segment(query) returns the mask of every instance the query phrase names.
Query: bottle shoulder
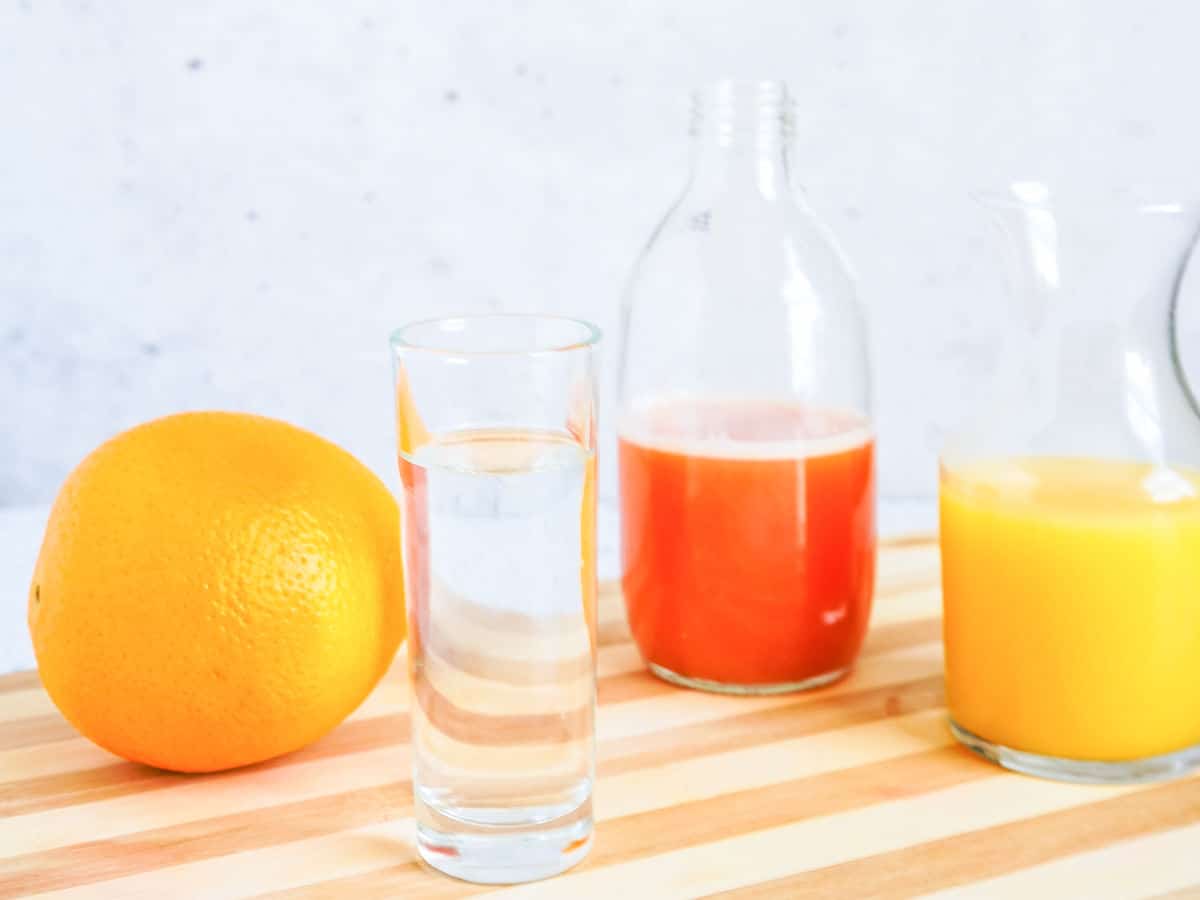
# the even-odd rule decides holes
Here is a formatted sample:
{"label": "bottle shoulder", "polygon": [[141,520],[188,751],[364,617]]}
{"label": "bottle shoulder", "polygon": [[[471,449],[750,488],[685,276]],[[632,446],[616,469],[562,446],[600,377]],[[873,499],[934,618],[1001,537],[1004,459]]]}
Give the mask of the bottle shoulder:
{"label": "bottle shoulder", "polygon": [[857,280],[849,262],[830,230],[816,217],[797,204],[779,205],[749,214],[737,215],[692,201],[685,195],[664,217],[652,233],[631,270],[625,288],[626,303],[636,303],[683,293],[711,296],[740,292],[745,303],[772,298],[802,302],[840,302],[858,308]]}

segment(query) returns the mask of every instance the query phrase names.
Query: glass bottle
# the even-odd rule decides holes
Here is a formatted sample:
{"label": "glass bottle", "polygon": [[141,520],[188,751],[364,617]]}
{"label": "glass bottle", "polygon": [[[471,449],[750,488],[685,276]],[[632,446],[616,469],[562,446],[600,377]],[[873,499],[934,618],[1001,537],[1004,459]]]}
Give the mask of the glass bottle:
{"label": "glass bottle", "polygon": [[624,595],[632,634],[652,672],[680,685],[734,693],[769,693],[810,688],[833,681],[851,668],[867,627],[873,588],[875,544],[874,457],[865,320],[848,270],[825,229],[792,189],[786,153],[794,116],[785,86],[778,82],[723,82],[695,95],[692,128],[694,154],[687,188],[654,233],[634,268],[625,300],[618,425]]}
{"label": "glass bottle", "polygon": [[975,419],[947,444],[942,457],[940,495],[947,692],[953,730],[962,742],[1008,768],[1057,779],[1128,782],[1174,775],[1200,763],[1200,416],[1179,364],[1174,307],[1198,225],[1197,210],[1133,187],[1065,191],[1023,181],[984,200],[994,213],[1010,250],[1014,302],[1008,344],[989,396],[980,398]]}

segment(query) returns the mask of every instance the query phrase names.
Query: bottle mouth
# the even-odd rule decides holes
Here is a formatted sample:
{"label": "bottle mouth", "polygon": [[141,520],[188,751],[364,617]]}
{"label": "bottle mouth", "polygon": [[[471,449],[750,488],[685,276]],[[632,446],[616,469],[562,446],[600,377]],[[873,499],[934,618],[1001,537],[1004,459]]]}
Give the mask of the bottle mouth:
{"label": "bottle mouth", "polygon": [[752,80],[722,79],[695,90],[692,95],[691,135],[714,134],[721,139],[730,139],[736,136],[751,136],[760,138],[789,140],[792,136],[794,120],[794,104],[785,82],[778,80]]}

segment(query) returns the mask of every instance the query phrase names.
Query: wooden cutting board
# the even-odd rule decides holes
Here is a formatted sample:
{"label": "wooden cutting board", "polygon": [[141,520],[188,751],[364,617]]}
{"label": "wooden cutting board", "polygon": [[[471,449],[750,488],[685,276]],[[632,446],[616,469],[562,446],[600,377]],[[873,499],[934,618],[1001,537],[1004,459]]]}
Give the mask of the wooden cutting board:
{"label": "wooden cutting board", "polygon": [[610,587],[601,599],[596,846],[582,866],[556,879],[504,890],[456,882],[421,865],[413,851],[406,692],[398,665],[350,720],[315,746],[271,763],[220,775],[180,777],[118,760],[76,735],[57,713],[31,672],[0,678],[0,897],[450,897],[481,893],[509,897],[684,897],[718,893],[733,897],[891,897],[942,891],[961,897],[1111,897],[1184,896],[1200,881],[1200,778],[1129,789],[1066,785],[1009,774],[954,745],[944,724],[936,545],[927,538],[887,543],[883,550],[872,630],[855,674],[833,687],[806,694],[767,698],[730,698],[676,689],[645,673],[626,631],[619,595]]}

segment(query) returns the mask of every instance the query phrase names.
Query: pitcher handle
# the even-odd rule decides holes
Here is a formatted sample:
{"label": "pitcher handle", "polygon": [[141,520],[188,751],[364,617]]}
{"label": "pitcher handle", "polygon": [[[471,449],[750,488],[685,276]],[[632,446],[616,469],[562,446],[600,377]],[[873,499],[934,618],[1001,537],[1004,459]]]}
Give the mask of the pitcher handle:
{"label": "pitcher handle", "polygon": [[1200,242],[1200,230],[1196,231],[1185,250],[1172,288],[1167,327],[1172,364],[1175,371],[1175,375],[1194,413],[1200,418],[1200,403],[1187,377],[1183,362],[1180,344],[1179,310],[1183,285],[1197,247]]}

